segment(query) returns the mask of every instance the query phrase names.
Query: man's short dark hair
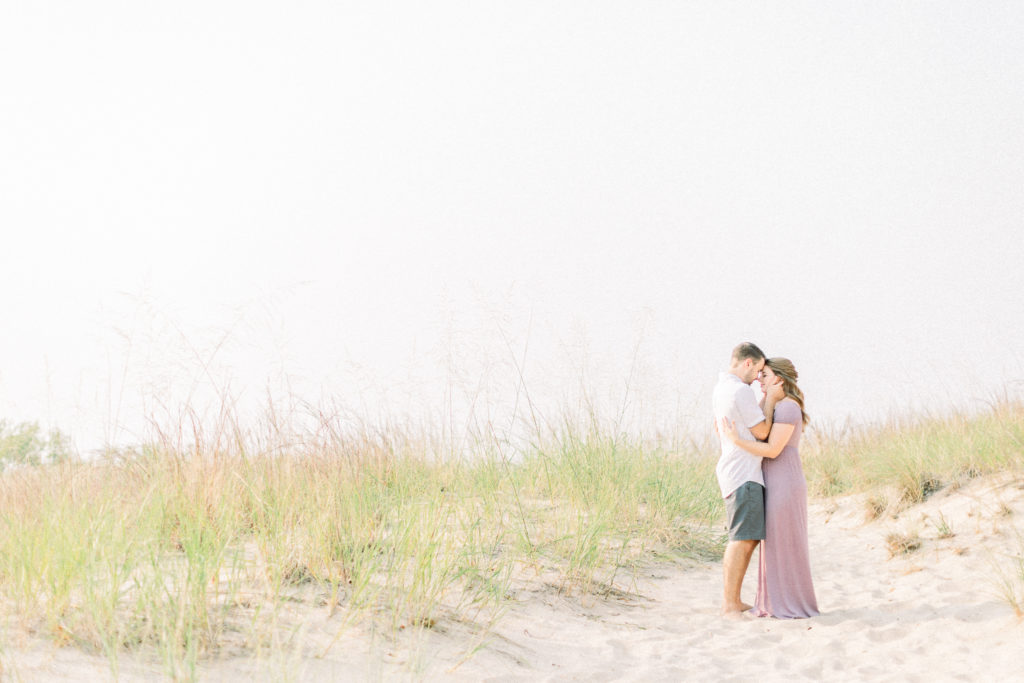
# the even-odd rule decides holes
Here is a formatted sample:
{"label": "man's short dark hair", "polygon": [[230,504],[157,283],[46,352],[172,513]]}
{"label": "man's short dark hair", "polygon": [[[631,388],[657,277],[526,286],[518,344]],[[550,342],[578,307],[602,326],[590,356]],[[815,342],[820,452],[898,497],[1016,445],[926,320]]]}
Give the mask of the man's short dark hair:
{"label": "man's short dark hair", "polygon": [[732,355],[732,359],[737,362],[741,362],[748,358],[756,361],[754,362],[766,359],[766,356],[760,348],[754,344],[749,342],[745,342],[736,346],[733,350]]}

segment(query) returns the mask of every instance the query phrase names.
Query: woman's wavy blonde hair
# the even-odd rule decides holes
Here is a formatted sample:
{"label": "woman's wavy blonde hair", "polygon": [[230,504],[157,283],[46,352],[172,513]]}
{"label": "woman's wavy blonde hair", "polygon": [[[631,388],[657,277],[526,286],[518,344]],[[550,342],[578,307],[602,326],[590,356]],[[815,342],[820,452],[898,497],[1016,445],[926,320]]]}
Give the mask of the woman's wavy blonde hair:
{"label": "woman's wavy blonde hair", "polygon": [[765,365],[770,368],[779,377],[783,380],[783,385],[786,396],[797,402],[801,409],[803,424],[806,425],[809,421],[809,417],[804,408],[804,397],[803,393],[797,384],[798,374],[792,362],[788,359],[780,357],[767,358]]}

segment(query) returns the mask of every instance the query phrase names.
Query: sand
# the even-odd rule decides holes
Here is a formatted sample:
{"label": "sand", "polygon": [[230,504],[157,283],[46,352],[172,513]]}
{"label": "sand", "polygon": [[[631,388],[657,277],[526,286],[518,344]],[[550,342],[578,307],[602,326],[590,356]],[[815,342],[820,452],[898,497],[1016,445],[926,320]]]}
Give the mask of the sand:
{"label": "sand", "polygon": [[[561,595],[542,575],[520,577],[513,605],[481,641],[468,625],[440,622],[432,629],[394,642],[353,627],[332,644],[338,629],[322,610],[296,613],[296,646],[286,659],[260,660],[227,654],[200,667],[201,681],[255,680],[642,681],[732,680],[927,681],[1024,680],[1024,623],[1000,594],[997,567],[1009,567],[1008,554],[1024,551],[1024,477],[999,476],[975,480],[956,490],[942,490],[920,505],[868,522],[864,496],[811,501],[809,526],[812,567],[822,616],[804,620],[745,619],[725,620],[718,616],[722,566],[694,562],[651,565],[608,597]],[[43,643],[5,643],[5,680],[111,680],[107,659]],[[120,680],[162,680],[160,666],[136,661],[124,656]],[[886,540],[891,533],[916,534],[922,543],[918,549],[891,557]],[[757,554],[744,584],[743,599],[753,602]],[[480,646],[470,657],[465,654],[471,642]]]}

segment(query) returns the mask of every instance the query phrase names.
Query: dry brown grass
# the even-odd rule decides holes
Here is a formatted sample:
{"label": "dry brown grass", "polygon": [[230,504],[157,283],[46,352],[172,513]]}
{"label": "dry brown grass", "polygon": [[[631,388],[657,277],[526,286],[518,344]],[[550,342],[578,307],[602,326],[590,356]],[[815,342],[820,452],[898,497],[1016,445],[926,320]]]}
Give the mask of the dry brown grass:
{"label": "dry brown grass", "polygon": [[922,542],[919,536],[915,533],[911,533],[891,532],[886,537],[886,547],[888,551],[890,559],[899,556],[906,555],[915,551],[922,547]]}

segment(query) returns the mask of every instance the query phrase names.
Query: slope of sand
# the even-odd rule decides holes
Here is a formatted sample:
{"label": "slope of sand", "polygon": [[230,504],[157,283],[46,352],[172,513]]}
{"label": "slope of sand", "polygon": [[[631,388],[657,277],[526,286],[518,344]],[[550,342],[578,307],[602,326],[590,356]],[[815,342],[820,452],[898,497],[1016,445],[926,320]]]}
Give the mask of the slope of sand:
{"label": "slope of sand", "polygon": [[[1024,552],[1024,478],[1005,476],[977,480],[959,489],[941,491],[921,505],[866,523],[864,497],[812,501],[809,529],[813,572],[822,616],[807,620],[723,619],[718,616],[721,564],[654,565],[609,598],[563,596],[541,577],[523,577],[514,605],[481,641],[465,625],[440,623],[433,629],[397,643],[350,628],[336,641],[337,623],[325,618],[324,610],[296,614],[297,644],[288,659],[255,661],[250,657],[228,657],[201,665],[201,680],[357,680],[562,681],[799,680],[1024,680],[1024,623],[1000,594],[997,567],[1008,567],[1007,554]],[[7,680],[110,680],[107,660],[52,646],[6,643]],[[122,658],[121,681],[162,679],[159,667]],[[886,538],[892,532],[918,534],[921,548],[891,558]],[[743,599],[753,601],[757,555],[744,587]],[[480,646],[471,657],[464,656],[468,645]]]}

